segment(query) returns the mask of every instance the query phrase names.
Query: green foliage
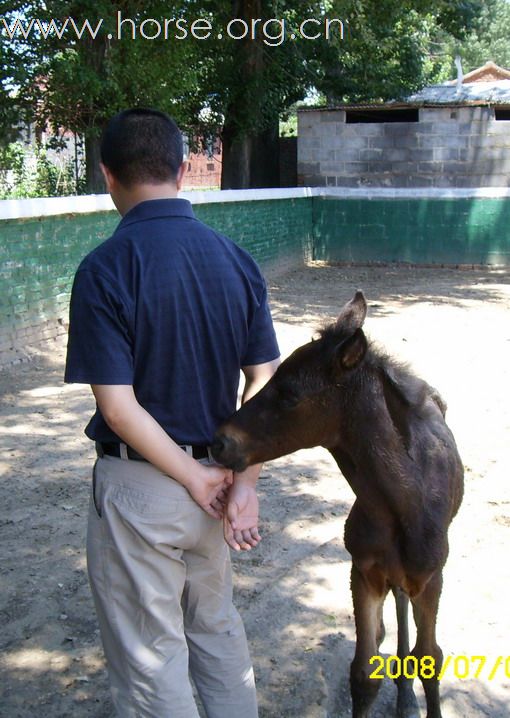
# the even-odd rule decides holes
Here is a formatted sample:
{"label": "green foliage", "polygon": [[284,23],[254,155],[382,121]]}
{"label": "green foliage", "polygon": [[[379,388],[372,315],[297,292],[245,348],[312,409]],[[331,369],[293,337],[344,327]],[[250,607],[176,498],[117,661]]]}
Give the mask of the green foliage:
{"label": "green foliage", "polygon": [[482,3],[457,0],[449,2],[441,0],[420,0],[413,2],[406,0],[339,0],[333,3],[335,10],[343,11],[349,19],[349,36],[338,56],[337,63],[329,62],[323,65],[322,76],[317,85],[330,101],[343,101],[352,102],[391,99],[401,97],[427,84],[437,81],[450,63],[450,58],[434,57],[433,49],[438,37],[451,39],[463,37],[481,11]]}
{"label": "green foliage", "polygon": [[80,187],[76,188],[73,163],[69,160],[61,160],[58,164],[53,160],[49,159],[46,149],[39,144],[33,149],[19,142],[14,142],[0,149],[0,199],[60,196],[76,194]]}
{"label": "green foliage", "polygon": [[483,5],[479,14],[473,18],[466,32],[459,38],[454,37],[443,29],[437,28],[434,34],[429,56],[436,68],[430,77],[437,82],[450,80],[456,77],[457,71],[454,61],[456,54],[461,57],[464,75],[491,60],[504,68],[510,69],[510,0],[487,0]]}
{"label": "green foliage", "polygon": [[501,66],[510,69],[510,2],[506,0],[487,0],[480,15],[476,20],[473,30],[459,46],[464,72],[468,72],[482,65],[488,61],[492,61]]}
{"label": "green foliage", "polygon": [[[0,32],[0,65],[2,69],[0,97],[0,124],[7,134],[15,114],[42,127],[49,122],[57,134],[70,130],[80,135],[90,148],[109,117],[128,106],[155,106],[170,113],[190,136],[208,139],[223,128],[224,147],[242,138],[259,136],[277,125],[280,117],[313,90],[329,101],[362,101],[397,97],[438,79],[448,72],[452,57],[435,52],[436,44],[453,46],[475,27],[480,29],[481,2],[474,0],[293,0],[178,0],[170,4],[164,0],[125,0],[117,5],[108,0],[48,0],[44,3],[21,0],[4,16],[11,25],[20,14],[26,24],[32,20],[61,22],[71,16],[79,28],[87,19],[93,29],[100,18],[104,21],[94,40],[86,32],[80,40],[70,31],[60,37],[51,32],[46,39],[33,33],[26,41],[11,41]],[[145,17],[163,20],[170,17],[183,19],[210,18],[216,28],[211,39],[131,39],[128,22],[121,40],[116,39],[118,12],[139,24]],[[246,20],[278,18],[286,22],[288,35],[294,29],[296,39],[268,45],[259,29],[256,39],[237,40],[217,37],[217,30],[234,17]],[[345,36],[311,41],[298,36],[299,23],[306,18],[320,19],[325,16],[345,21]],[[503,0],[489,0],[491,6]]]}
{"label": "green foliage", "polygon": [[279,133],[280,137],[297,137],[298,133],[297,118],[297,113],[295,112],[289,115],[285,120],[280,120],[279,129]]}
{"label": "green foliage", "polygon": [[[154,40],[130,39],[129,24],[124,29],[124,39],[117,41],[107,36],[116,34],[117,13],[121,9],[107,0],[70,0],[49,0],[43,5],[38,2],[26,3],[24,25],[35,19],[48,23],[52,18],[60,26],[70,16],[79,28],[88,20],[93,30],[99,20],[104,20],[94,41],[86,32],[79,41],[73,32],[65,32],[61,39],[53,32],[45,39],[32,34],[27,42],[31,48],[32,64],[25,67],[23,102],[29,105],[41,127],[49,119],[57,130],[63,128],[78,132],[84,136],[94,136],[112,114],[128,106],[141,105],[157,106],[172,113],[178,121],[184,120],[196,107],[196,93],[199,89],[198,82],[196,41],[179,42],[160,39]],[[122,18],[134,19],[139,24],[144,17],[159,18],[182,14],[189,3],[184,0],[171,6],[161,0],[141,3],[137,0],[127,0],[121,4]],[[17,42],[18,62],[21,64],[24,48]],[[9,17],[11,24],[16,16],[10,13]]]}
{"label": "green foliage", "polygon": [[[15,188],[22,187],[22,192],[26,191],[24,188],[26,176],[24,149],[22,143],[12,143],[0,149],[0,198],[5,198],[14,196]],[[25,194],[20,195],[25,197]]]}

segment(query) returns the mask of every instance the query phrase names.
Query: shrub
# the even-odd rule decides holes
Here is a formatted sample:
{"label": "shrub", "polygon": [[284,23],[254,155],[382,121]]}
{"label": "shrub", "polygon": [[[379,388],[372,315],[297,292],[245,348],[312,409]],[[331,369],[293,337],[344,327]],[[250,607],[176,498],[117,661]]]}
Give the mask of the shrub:
{"label": "shrub", "polygon": [[20,142],[13,142],[0,149],[0,199],[63,196],[80,193],[83,189],[83,180],[75,177],[75,170],[73,160],[60,153],[56,153],[50,158],[46,147],[40,144],[33,146],[27,146]]}

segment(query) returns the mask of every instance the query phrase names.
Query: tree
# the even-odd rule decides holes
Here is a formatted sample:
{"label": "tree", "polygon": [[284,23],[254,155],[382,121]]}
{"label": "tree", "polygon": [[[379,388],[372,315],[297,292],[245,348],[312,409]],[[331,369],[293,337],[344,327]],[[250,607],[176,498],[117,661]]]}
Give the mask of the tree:
{"label": "tree", "polygon": [[[444,64],[444,60],[431,59],[430,42],[439,30],[461,38],[480,10],[480,3],[460,0],[384,0],[333,0],[329,2],[279,2],[275,0],[238,0],[231,3],[230,17],[240,18],[249,29],[260,18],[257,36],[224,42],[219,56],[207,58],[208,81],[215,90],[211,103],[216,118],[223,117],[222,134],[223,158],[222,188],[269,186],[278,185],[278,119],[285,111],[315,88],[330,102],[387,99],[407,93],[435,79]],[[323,34],[312,41],[303,36],[303,20],[322,20],[322,29],[326,17],[343,21],[328,38]],[[286,41],[270,43],[260,31],[269,22],[268,33],[277,36],[278,23],[270,23],[271,17],[285,21]],[[226,2],[213,3],[215,15],[226,25]]]}
{"label": "tree", "polygon": [[[201,110],[199,76],[197,71],[197,42],[168,42],[163,37],[152,40],[141,38],[139,26],[145,17],[153,18],[164,17],[169,5],[162,1],[124,0],[119,6],[107,0],[48,0],[43,7],[37,2],[24,4],[22,19],[25,30],[32,25],[33,32],[21,43],[17,37],[10,47],[11,54],[17,57],[18,74],[14,83],[21,88],[17,101],[18,111],[41,127],[50,124],[55,132],[69,130],[83,137],[85,143],[87,192],[105,191],[99,167],[99,138],[106,121],[116,112],[131,106],[156,106],[172,114],[180,124],[186,125],[188,119]],[[182,16],[188,3],[184,1],[171,6],[175,17]],[[11,12],[7,17],[11,31],[19,15]],[[153,22],[145,27],[148,38],[155,27]],[[73,23],[63,28],[70,17]],[[55,30],[48,32],[51,22]],[[119,29],[122,39],[116,40]],[[46,39],[40,29],[41,25],[46,34]],[[27,47],[30,59],[27,63]]]}
{"label": "tree", "polygon": [[[216,90],[213,102],[216,116],[223,116],[221,135],[223,155],[222,174],[222,188],[279,186],[278,132],[280,115],[304,96],[312,83],[313,74],[308,67],[309,54],[298,38],[297,25],[299,14],[303,18],[320,16],[320,2],[281,3],[258,0],[238,0],[232,3],[229,16],[223,11],[222,24],[226,27],[230,18],[238,18],[241,31],[250,28],[243,40],[226,39],[221,61],[211,65]],[[297,35],[295,41],[288,39],[292,31]]]}
{"label": "tree", "polygon": [[329,101],[373,101],[399,98],[429,83],[436,81],[443,71],[445,64],[450,64],[450,58],[435,55],[433,48],[438,34],[451,40],[465,37],[466,33],[473,25],[481,10],[482,3],[459,0],[401,0],[397,2],[373,0],[337,0],[333,6],[339,12],[343,11],[349,19],[349,32],[336,61],[330,61],[322,64],[317,85]]}
{"label": "tree", "polygon": [[21,114],[21,110],[16,93],[16,87],[20,87],[19,76],[21,72],[21,64],[12,44],[8,43],[4,34],[0,32],[0,142],[5,145],[16,139],[17,132],[16,127]]}
{"label": "tree", "polygon": [[[41,124],[48,122],[56,129],[69,129],[85,138],[88,191],[101,191],[103,182],[98,172],[98,137],[105,122],[113,113],[128,106],[151,105],[170,112],[190,135],[206,138],[220,131],[223,145],[223,188],[271,186],[278,185],[278,122],[281,115],[314,88],[330,101],[388,98],[415,89],[438,74],[440,62],[430,59],[430,41],[438,29],[458,37],[472,24],[481,5],[475,0],[238,0],[181,0],[170,5],[163,0],[123,0],[119,5],[110,0],[47,0],[42,9],[39,2],[25,2],[6,15],[11,27],[20,12],[24,23],[55,22],[59,32],[31,33],[24,41],[7,43],[14,71],[11,83],[19,89],[17,106]],[[326,17],[339,20],[329,38],[324,33]],[[170,29],[170,37],[156,36],[158,27]],[[178,40],[178,20],[189,32]],[[62,30],[67,17],[72,19],[75,29]],[[193,19],[200,23],[196,35],[189,31]],[[206,36],[204,26],[208,21],[212,31]],[[308,38],[321,27],[314,40]],[[173,24],[165,25],[170,13]]]}
{"label": "tree", "polygon": [[[461,38],[480,10],[480,3],[457,0],[423,0],[416,2],[403,0],[336,0],[329,2],[265,2],[261,0],[243,0],[232,3],[232,15],[243,19],[248,26],[253,19],[284,18],[288,31],[285,43],[268,46],[259,32],[256,39],[226,44],[221,63],[214,63],[217,112],[224,115],[222,187],[265,186],[277,185],[278,119],[295,101],[302,100],[311,89],[318,89],[329,102],[369,100],[393,98],[419,88],[436,77],[445,61],[430,60],[430,42],[438,29]],[[342,21],[334,25],[336,32],[310,40],[302,36],[303,20],[325,18]],[[289,41],[290,29],[296,38]]]}
{"label": "tree", "polygon": [[[473,29],[457,47],[462,59],[463,67],[465,72],[475,69],[488,61],[492,61],[505,68],[510,68],[510,2],[506,0],[487,0],[484,4],[481,13],[474,23]],[[453,52],[455,47],[449,51]]]}

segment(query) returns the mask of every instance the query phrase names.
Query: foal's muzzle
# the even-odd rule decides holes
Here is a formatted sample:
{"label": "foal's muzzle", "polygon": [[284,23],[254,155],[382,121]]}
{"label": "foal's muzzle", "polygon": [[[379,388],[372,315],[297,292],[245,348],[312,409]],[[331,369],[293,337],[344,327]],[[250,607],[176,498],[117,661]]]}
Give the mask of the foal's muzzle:
{"label": "foal's muzzle", "polygon": [[245,456],[243,456],[240,442],[236,439],[223,433],[217,433],[211,446],[211,453],[213,457],[218,463],[231,469],[236,472],[242,472],[248,465]]}

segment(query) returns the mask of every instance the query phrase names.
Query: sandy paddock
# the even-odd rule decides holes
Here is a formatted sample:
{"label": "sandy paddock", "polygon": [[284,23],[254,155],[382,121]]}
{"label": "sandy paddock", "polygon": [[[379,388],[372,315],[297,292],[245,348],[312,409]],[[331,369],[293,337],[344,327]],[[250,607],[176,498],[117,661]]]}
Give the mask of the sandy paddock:
{"label": "sandy paddock", "polygon": [[[510,391],[510,272],[503,270],[463,270],[398,267],[332,267],[312,265],[271,281],[272,305],[283,353],[308,340],[317,328],[333,317],[358,286],[364,290],[370,305],[366,331],[398,357],[410,361],[418,373],[440,390],[449,404],[447,419],[455,434],[466,469],[466,498],[450,533],[451,553],[446,569],[439,623],[439,641],[452,662],[443,682],[444,718],[510,716],[510,564],[507,553],[510,535]],[[84,538],[93,448],[82,432],[93,405],[88,387],[62,385],[64,347],[57,343],[34,352],[33,361],[0,372],[1,412],[0,590],[1,650],[0,716],[7,718],[110,718],[111,710],[103,661],[85,571]],[[266,465],[260,483],[263,542],[254,552],[234,556],[237,603],[245,619],[257,677],[261,718],[347,718],[350,714],[348,671],[354,648],[354,629],[349,588],[349,559],[342,542],[343,527],[353,496],[328,453],[321,448],[300,452]],[[373,712],[374,718],[394,716],[395,686],[385,679]],[[387,637],[382,647],[385,656],[395,652],[393,608],[389,599],[386,606]]]}

